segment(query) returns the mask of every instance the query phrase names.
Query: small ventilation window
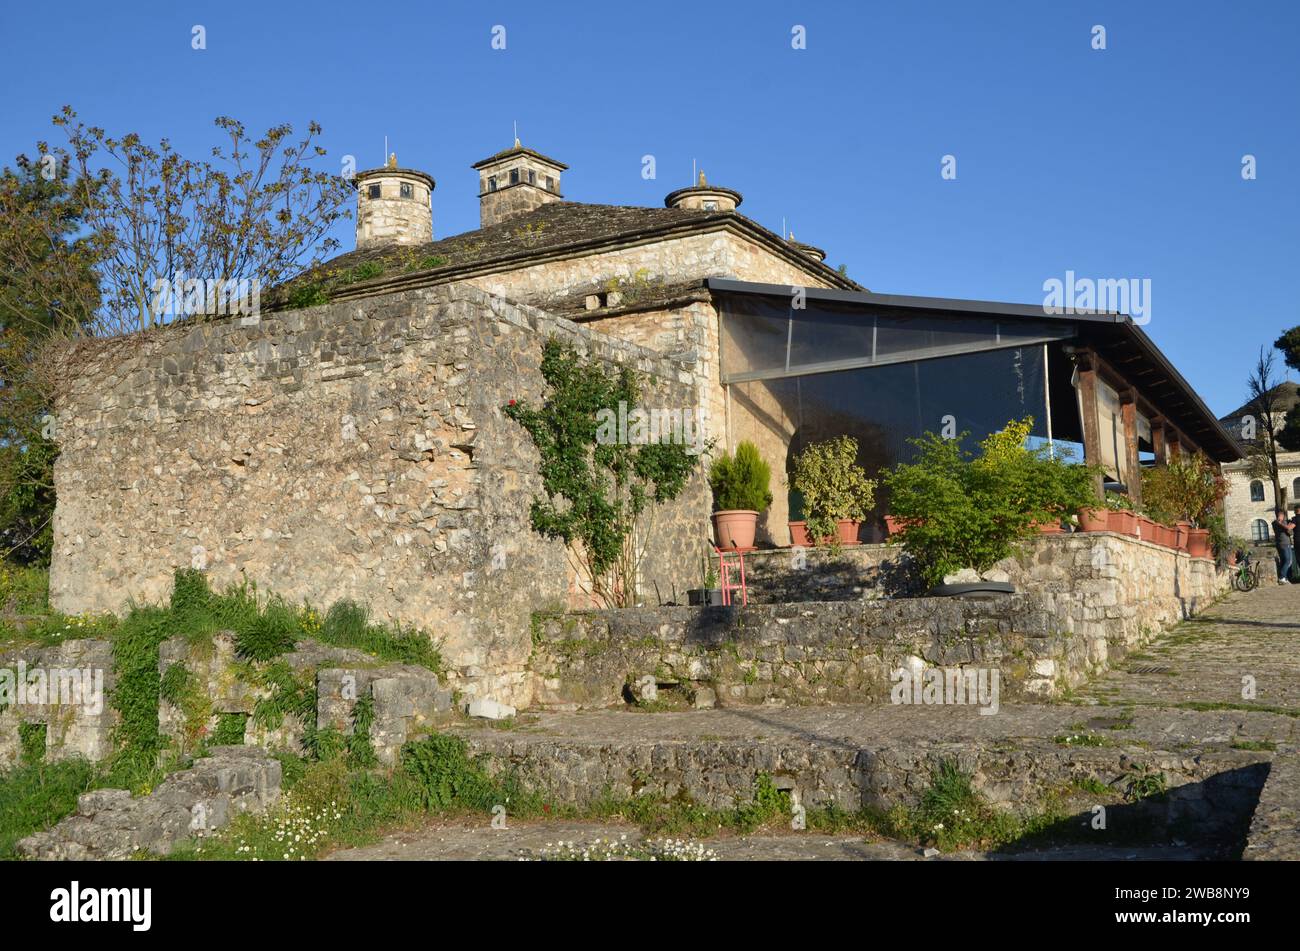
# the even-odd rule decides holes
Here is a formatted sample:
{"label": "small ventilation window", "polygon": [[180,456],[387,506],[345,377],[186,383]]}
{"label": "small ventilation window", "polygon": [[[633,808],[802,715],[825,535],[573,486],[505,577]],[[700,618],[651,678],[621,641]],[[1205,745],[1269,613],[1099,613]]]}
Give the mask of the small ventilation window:
{"label": "small ventilation window", "polygon": [[371,184],[368,188],[368,197],[374,199],[379,198],[381,194],[381,186],[378,184]]}
{"label": "small ventilation window", "polygon": [[493,192],[497,190],[497,180],[495,176],[490,176],[488,179],[488,191]]}
{"label": "small ventilation window", "polygon": [[703,201],[703,209],[707,211],[715,211],[718,209],[718,205],[716,201]]}
{"label": "small ventilation window", "polygon": [[400,198],[409,199],[413,197],[413,188],[411,184],[403,182],[404,183],[400,183]]}
{"label": "small ventilation window", "polygon": [[511,185],[515,185],[519,183],[519,169],[511,169],[509,179]]}

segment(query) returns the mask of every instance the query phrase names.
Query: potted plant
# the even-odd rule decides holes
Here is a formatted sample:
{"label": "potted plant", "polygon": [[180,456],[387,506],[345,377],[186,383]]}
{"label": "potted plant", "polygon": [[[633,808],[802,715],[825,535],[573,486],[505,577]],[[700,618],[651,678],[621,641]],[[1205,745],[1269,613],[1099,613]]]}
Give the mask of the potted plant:
{"label": "potted plant", "polygon": [[768,508],[772,501],[770,489],[770,467],[761,457],[757,448],[752,442],[743,441],[737,445],[734,456],[725,453],[713,461],[709,469],[708,480],[714,496],[713,525],[718,547],[728,549],[750,549],[754,547],[757,520],[760,513]]}
{"label": "potted plant", "polygon": [[853,437],[839,436],[807,447],[794,458],[791,479],[794,488],[803,496],[805,517],[803,529],[806,543],[839,545],[857,543],[860,524],[874,505],[874,493],[877,483],[867,478],[864,470],[856,464],[858,445]]}
{"label": "potted plant", "polygon": [[1098,532],[1110,530],[1109,510],[1104,506],[1100,507],[1089,506],[1078,509],[1078,519],[1079,531],[1086,532]]}
{"label": "potted plant", "polygon": [[1151,500],[1151,505],[1174,519],[1188,522],[1186,547],[1190,556],[1200,558],[1211,558],[1211,531],[1221,517],[1217,510],[1226,490],[1226,483],[1213,465],[1199,455],[1189,455],[1173,460],[1165,465],[1145,471],[1143,475],[1143,497]]}
{"label": "potted plant", "polygon": [[705,554],[703,565],[703,587],[698,589],[690,589],[687,592],[689,606],[723,606],[722,592],[720,588],[717,569],[710,554]]}

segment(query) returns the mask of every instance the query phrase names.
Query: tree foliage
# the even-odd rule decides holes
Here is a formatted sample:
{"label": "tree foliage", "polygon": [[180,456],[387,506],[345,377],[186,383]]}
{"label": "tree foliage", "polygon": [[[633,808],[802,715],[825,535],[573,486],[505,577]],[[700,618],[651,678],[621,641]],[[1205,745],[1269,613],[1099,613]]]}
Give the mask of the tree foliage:
{"label": "tree foliage", "polygon": [[642,376],[627,366],[613,367],[581,357],[573,346],[551,337],[544,344],[540,369],[548,391],[539,406],[513,401],[502,410],[528,432],[538,452],[544,494],[533,499],[530,508],[531,525],[541,536],[563,540],[578,558],[596,596],[606,604],[628,607],[636,602],[636,575],[650,530],[641,518],[652,513],[653,507],[676,498],[685,487],[696,461],[684,445],[668,442],[638,444],[598,439],[602,411],[617,412],[619,406],[637,407],[641,394]]}

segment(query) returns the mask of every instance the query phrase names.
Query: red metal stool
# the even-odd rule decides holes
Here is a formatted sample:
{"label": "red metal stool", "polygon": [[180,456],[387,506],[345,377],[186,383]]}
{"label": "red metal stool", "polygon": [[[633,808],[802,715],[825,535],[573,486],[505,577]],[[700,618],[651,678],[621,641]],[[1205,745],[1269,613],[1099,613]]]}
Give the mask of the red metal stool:
{"label": "red metal stool", "polygon": [[[714,549],[719,558],[719,570],[720,588],[724,606],[730,606],[732,602],[732,591],[740,591],[743,605],[747,605],[747,588],[745,576],[744,556],[746,552],[757,550],[753,547],[741,549],[720,549],[715,544]],[[738,574],[739,584],[735,583],[735,579]]]}

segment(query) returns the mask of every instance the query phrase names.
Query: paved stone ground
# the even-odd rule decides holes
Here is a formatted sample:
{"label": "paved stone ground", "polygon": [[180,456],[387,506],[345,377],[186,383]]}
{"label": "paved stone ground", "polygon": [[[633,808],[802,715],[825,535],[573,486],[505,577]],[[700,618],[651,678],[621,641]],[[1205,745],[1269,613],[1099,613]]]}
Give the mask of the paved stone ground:
{"label": "paved stone ground", "polygon": [[[438,822],[417,830],[391,835],[372,845],[342,850],[327,856],[327,861],[515,861],[540,858],[557,842],[593,843],[598,840],[640,842],[646,838],[636,827],[618,824],[559,821],[512,824],[503,830],[493,830],[484,822]],[[1193,846],[1170,848],[1130,847],[1067,847],[1023,852],[1012,855],[966,852],[926,857],[921,849],[894,841],[868,841],[859,836],[834,836],[811,833],[793,833],[781,835],[766,834],[698,840],[721,861],[862,861],[1097,860],[1158,860],[1207,858],[1209,854]]]}
{"label": "paved stone ground", "polygon": [[[1078,750],[1078,755],[1113,753],[1121,758],[1143,755],[1143,751],[1171,751],[1214,771],[1261,762],[1300,745],[1300,587],[1266,585],[1255,593],[1233,594],[1199,618],[1176,626],[1063,704],[1004,706],[996,716],[982,716],[972,707],[755,707],[669,713],[644,713],[620,710],[524,715],[510,731],[475,723],[462,728],[466,736],[486,745],[507,744],[515,751],[535,743],[543,750],[557,744],[587,749],[638,743],[687,746],[714,743],[752,746],[796,743],[853,749],[936,745],[952,748],[1013,749],[1029,759],[1062,755],[1052,738],[1081,730],[1103,734],[1112,750]],[[583,841],[614,835],[639,836],[634,828],[601,824],[542,822],[495,830],[447,822],[390,837],[375,845],[335,854],[335,859],[516,859],[558,839]],[[900,843],[803,833],[724,838],[706,842],[723,859],[920,859],[917,849]],[[1063,847],[1007,856],[968,854],[942,857],[951,859],[1198,858],[1210,854],[1195,844],[1154,847]],[[1255,698],[1242,698],[1242,677],[1254,677]]]}

